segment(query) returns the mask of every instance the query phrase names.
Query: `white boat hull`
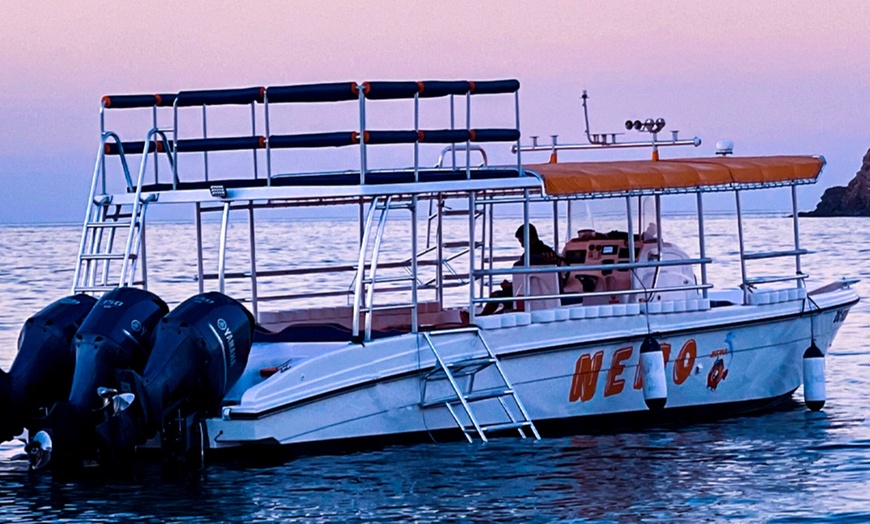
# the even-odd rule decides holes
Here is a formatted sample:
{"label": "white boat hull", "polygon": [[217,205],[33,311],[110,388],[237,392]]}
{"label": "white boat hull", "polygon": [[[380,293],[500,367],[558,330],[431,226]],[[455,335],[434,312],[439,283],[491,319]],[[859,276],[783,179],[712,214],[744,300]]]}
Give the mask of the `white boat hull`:
{"label": "white boat hull", "polygon": [[[592,422],[603,417],[620,426],[660,421],[679,415],[719,416],[763,406],[794,392],[802,383],[802,357],[812,338],[825,353],[857,295],[847,288],[815,297],[812,316],[807,312],[806,300],[759,306],[732,306],[688,313],[623,316],[533,323],[518,327],[482,330],[482,335],[497,358],[532,420],[541,428],[580,433],[597,429]],[[252,386],[243,379],[237,388],[238,402],[224,409],[223,417],[206,420],[209,448],[227,448],[256,444],[344,446],[348,440],[366,439],[386,442],[401,438],[434,434],[463,438],[456,421],[443,403],[424,407],[435,399],[450,397],[452,390],[446,380],[425,380],[436,364],[432,350],[421,336],[410,334],[372,341],[364,346],[348,344],[321,344],[321,354],[313,344],[286,344],[257,348],[275,353],[290,364],[268,379]],[[659,341],[666,356],[665,373],[668,400],[663,411],[650,411],[646,406],[638,367],[640,345],[649,332]],[[438,351],[446,361],[482,356],[485,351],[475,333],[460,333],[436,338]],[[473,414],[482,425],[506,422],[506,413],[496,398],[473,403]],[[474,377],[474,390],[500,385],[496,374],[481,372]],[[246,375],[257,374],[260,360],[253,358]],[[455,411],[464,425],[470,422],[460,406]]]}

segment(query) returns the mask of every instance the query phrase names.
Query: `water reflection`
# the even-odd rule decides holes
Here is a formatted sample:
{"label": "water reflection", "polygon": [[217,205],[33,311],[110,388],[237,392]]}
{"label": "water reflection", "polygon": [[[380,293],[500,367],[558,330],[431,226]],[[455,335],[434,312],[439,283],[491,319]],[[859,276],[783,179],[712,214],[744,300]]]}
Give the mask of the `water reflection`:
{"label": "water reflection", "polygon": [[[870,522],[870,425],[865,420],[870,378],[866,326],[870,325],[870,301],[864,300],[850,313],[828,358],[828,403],[823,413],[809,413],[796,402],[775,413],[711,423],[616,434],[547,439],[539,442],[503,439],[485,445],[458,443],[414,445],[333,456],[312,456],[283,461],[213,463],[200,475],[168,478],[157,467],[143,469],[130,476],[65,478],[26,472],[26,463],[9,460],[21,451],[20,443],[0,444],[0,521],[144,522],[167,521],[437,521],[549,521],[558,520],[696,522],[724,520],[794,522]],[[29,315],[67,293],[72,273],[58,269],[73,267],[79,232],[77,227],[6,227],[0,227],[0,268],[0,366],[9,369],[21,324]],[[870,241],[851,232],[865,225],[861,218],[802,221],[803,247],[816,252],[804,258],[804,266],[814,272],[810,288],[863,269]],[[167,247],[168,256],[149,265],[154,289],[169,301],[180,301],[197,292],[190,260],[190,225],[155,224],[148,241]],[[353,225],[311,222],[264,224],[257,237],[265,268],[287,268],[281,260],[288,244],[334,232],[337,243],[352,253]],[[708,220],[708,253],[718,264],[710,279],[719,285],[739,279],[739,264],[726,256],[734,248],[733,218]],[[787,243],[790,233],[790,218],[747,220],[758,236]],[[694,221],[678,219],[667,226],[666,234],[694,239],[698,233]],[[512,239],[515,220],[498,221],[495,235],[505,237],[504,254],[517,251]],[[275,281],[287,292],[322,286],[323,282]],[[228,268],[245,268],[245,251],[231,251]],[[698,248],[692,239],[684,244],[691,255]],[[861,282],[857,290],[865,296],[870,282]],[[236,282],[239,292],[246,293],[245,282]],[[612,225],[599,221],[604,230]]]}

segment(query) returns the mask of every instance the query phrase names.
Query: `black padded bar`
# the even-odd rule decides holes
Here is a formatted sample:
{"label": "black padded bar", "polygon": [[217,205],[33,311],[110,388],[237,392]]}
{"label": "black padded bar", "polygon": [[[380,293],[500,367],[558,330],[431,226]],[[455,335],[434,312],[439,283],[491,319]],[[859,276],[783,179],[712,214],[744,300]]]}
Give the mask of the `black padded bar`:
{"label": "black padded bar", "polygon": [[178,95],[173,93],[168,93],[166,94],[157,94],[157,105],[160,107],[169,107],[173,106],[176,99]]}
{"label": "black padded bar", "polygon": [[470,91],[471,87],[471,83],[467,81],[424,81],[420,83],[420,98],[430,98],[441,97],[451,95],[464,95]]}
{"label": "black padded bar", "polygon": [[341,82],[337,83],[279,86],[271,86],[266,88],[266,93],[269,103],[319,102],[328,102],[354,100],[358,98],[358,88],[356,82]]}
{"label": "black padded bar", "polygon": [[[464,170],[420,170],[417,174],[418,178],[415,182],[415,173],[411,169],[402,171],[379,172],[375,171],[366,173],[366,185],[401,184],[421,182],[436,182],[466,180],[469,174]],[[309,175],[272,176],[271,186],[359,186],[360,176],[358,172]],[[519,174],[516,169],[482,169],[472,168],[470,172],[472,180],[479,180],[513,178],[517,178]]]}
{"label": "black padded bar", "polygon": [[[135,142],[122,142],[123,149],[125,155],[132,154],[141,154],[145,146],[145,141],[137,141]],[[106,155],[117,155],[120,153],[118,145],[116,142],[106,142],[104,145],[104,151]],[[160,152],[164,151],[163,142],[158,142],[150,141],[147,152],[152,152],[156,150]]]}
{"label": "black padded bar", "polygon": [[384,144],[391,144],[414,143],[418,141],[418,133],[412,130],[408,131],[396,130],[398,131],[364,131],[364,142],[369,145]]}
{"label": "black padded bar", "polygon": [[176,146],[178,152],[196,152],[259,149],[265,147],[265,138],[261,136],[244,136],[240,137],[230,137],[178,140]]}
{"label": "black padded bar", "polygon": [[109,95],[102,97],[101,102],[104,108],[110,109],[137,108],[153,107],[159,103],[158,95],[148,94],[140,95]]}
{"label": "black padded bar", "polygon": [[484,94],[514,93],[519,90],[520,84],[518,80],[514,79],[509,79],[505,80],[479,81],[471,82],[472,86],[471,91],[471,95]]}
{"label": "black padded bar", "polygon": [[418,82],[404,81],[377,81],[375,82],[364,82],[362,85],[364,94],[367,99],[377,100],[392,99],[402,99],[413,98],[420,90],[420,85]]}
{"label": "black padded bar", "polygon": [[273,135],[269,137],[269,148],[306,148],[339,147],[346,146],[355,144],[359,142],[359,134],[353,130],[349,132],[336,132],[284,135]]}
{"label": "black padded bar", "polygon": [[482,129],[476,129],[472,130],[471,142],[512,142],[517,141],[520,137],[520,133],[517,129],[511,128],[486,128]]}
{"label": "black padded bar", "polygon": [[425,143],[449,143],[464,142],[471,139],[471,134],[466,130],[462,129],[454,130],[445,129],[443,130],[421,130],[419,134],[419,141]]}
{"label": "black padded bar", "polygon": [[177,94],[176,105],[179,107],[201,105],[236,105],[249,104],[253,102],[262,102],[265,91],[265,87],[252,87],[248,88],[228,89],[196,91],[183,91]]}

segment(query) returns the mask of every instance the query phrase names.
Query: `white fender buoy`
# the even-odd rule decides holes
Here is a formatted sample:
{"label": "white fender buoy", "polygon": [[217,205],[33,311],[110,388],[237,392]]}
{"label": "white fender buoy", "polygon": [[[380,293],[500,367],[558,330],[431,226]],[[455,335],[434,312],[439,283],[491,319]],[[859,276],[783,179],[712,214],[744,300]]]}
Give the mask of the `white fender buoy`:
{"label": "white fender buoy", "polygon": [[803,379],[805,404],[812,411],[820,411],[825,404],[826,398],[825,369],[825,362],[824,355],[816,345],[814,340],[807,349],[803,356]]}
{"label": "white fender buoy", "polygon": [[643,392],[645,403],[650,410],[659,410],[665,406],[667,399],[667,390],[664,357],[660,344],[651,336],[647,336],[640,347],[640,361],[643,384]]}

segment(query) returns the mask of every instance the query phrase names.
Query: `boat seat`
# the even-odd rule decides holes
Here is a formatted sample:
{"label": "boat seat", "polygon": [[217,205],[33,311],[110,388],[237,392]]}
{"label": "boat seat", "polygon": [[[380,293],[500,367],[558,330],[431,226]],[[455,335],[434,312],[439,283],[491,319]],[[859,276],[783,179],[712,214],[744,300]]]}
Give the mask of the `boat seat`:
{"label": "boat seat", "polygon": [[[529,284],[530,292],[526,293],[524,275],[518,274],[513,274],[514,297],[549,295],[560,295],[559,278],[557,273],[539,273],[529,275]],[[553,309],[561,306],[561,301],[557,298],[548,299],[534,300],[524,302],[525,311],[532,311],[544,309]]]}

